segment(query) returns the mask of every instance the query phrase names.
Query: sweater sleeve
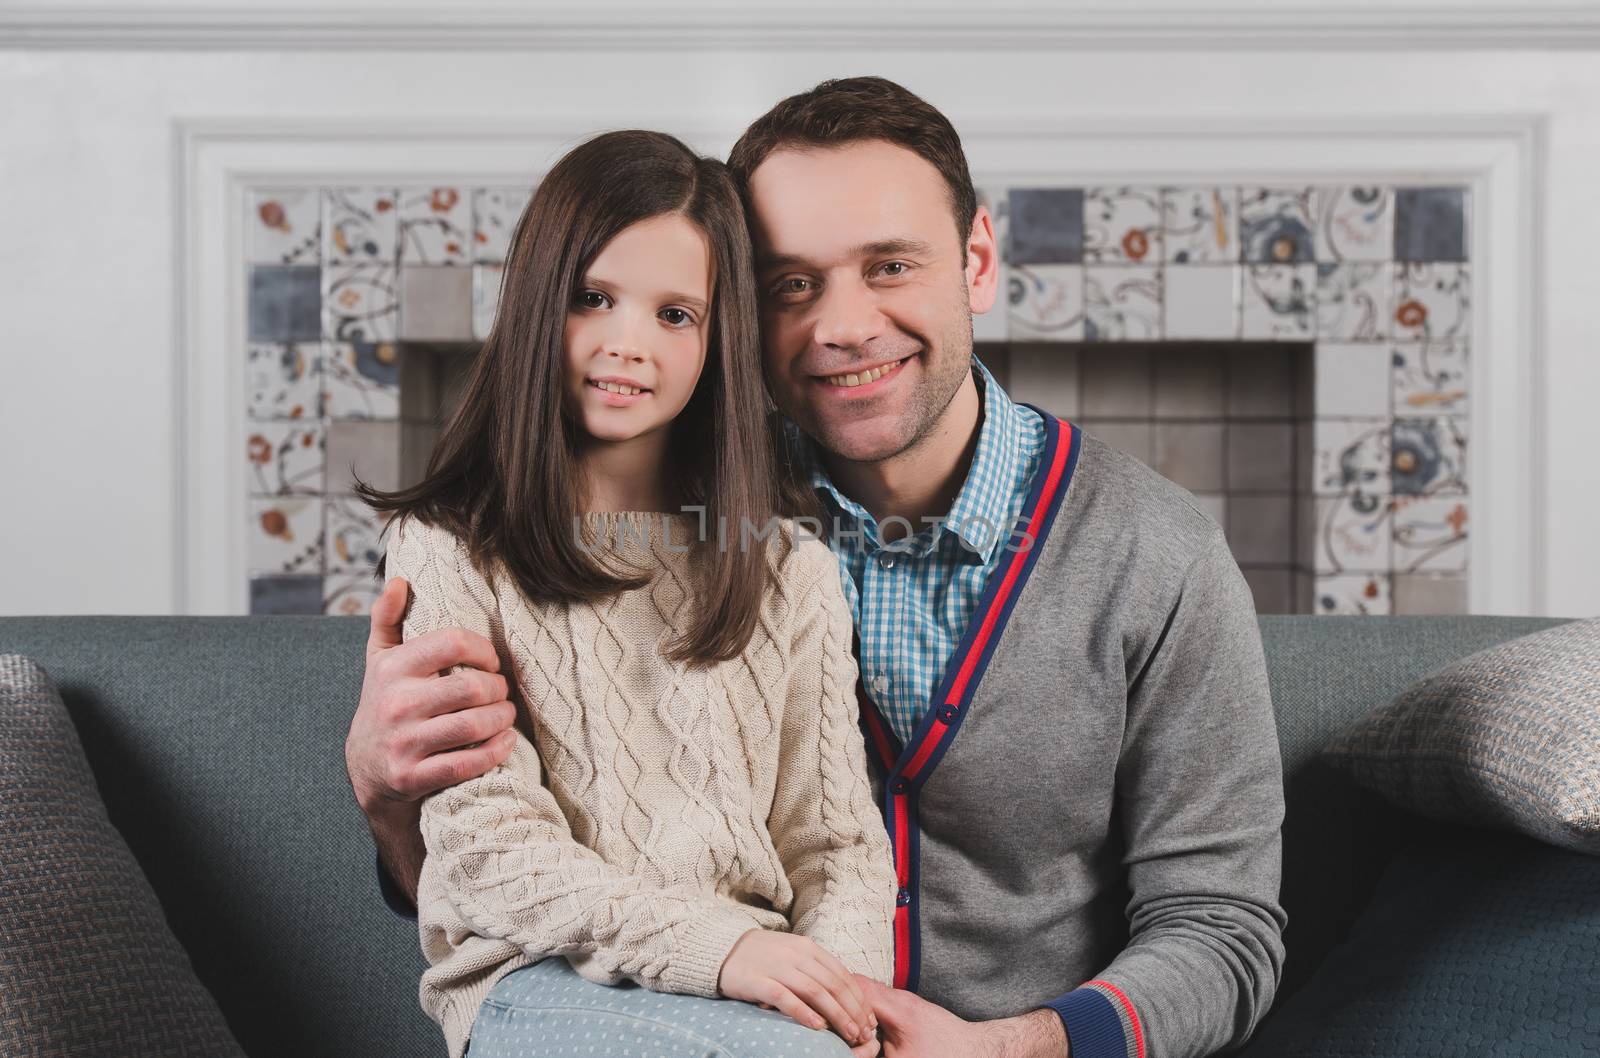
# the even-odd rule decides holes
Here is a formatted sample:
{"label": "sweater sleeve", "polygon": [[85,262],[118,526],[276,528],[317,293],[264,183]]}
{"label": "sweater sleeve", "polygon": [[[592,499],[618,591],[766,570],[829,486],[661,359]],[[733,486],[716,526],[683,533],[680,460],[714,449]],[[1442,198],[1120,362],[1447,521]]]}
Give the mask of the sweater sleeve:
{"label": "sweater sleeve", "polygon": [[809,937],[854,971],[888,984],[893,971],[893,919],[896,885],[889,840],[868,784],[865,743],[859,726],[851,616],[840,585],[837,561],[826,545],[816,540],[799,540],[781,578],[792,607],[788,683],[783,708],[777,783],[768,828],[795,895],[790,914],[791,931]]}
{"label": "sweater sleeve", "polygon": [[1279,901],[1284,804],[1280,754],[1253,598],[1219,530],[1187,569],[1164,623],[1130,660],[1126,726],[1115,781],[1130,892],[1130,939],[1126,947],[1096,978],[1049,1003],[1065,1023],[1074,1058],[1195,1058],[1238,1046],[1248,1038],[1273,1002],[1286,954],[1280,935],[1287,921]]}
{"label": "sweater sleeve", "polygon": [[[709,895],[694,886],[663,887],[615,869],[573,837],[566,819],[543,780],[543,767],[532,742],[517,728],[510,758],[483,775],[437,792],[424,800],[420,824],[427,852],[450,904],[475,933],[512,942],[534,959],[552,955],[582,956],[613,980],[630,979],[657,991],[717,996],[721,965],[738,938],[750,929],[782,927],[782,916]],[[429,600],[432,605],[409,612],[402,629],[406,638],[452,624],[488,632],[497,644],[503,641],[493,603],[493,590],[472,567],[456,539],[444,530],[409,527],[389,544],[390,574],[412,579],[415,600]]]}

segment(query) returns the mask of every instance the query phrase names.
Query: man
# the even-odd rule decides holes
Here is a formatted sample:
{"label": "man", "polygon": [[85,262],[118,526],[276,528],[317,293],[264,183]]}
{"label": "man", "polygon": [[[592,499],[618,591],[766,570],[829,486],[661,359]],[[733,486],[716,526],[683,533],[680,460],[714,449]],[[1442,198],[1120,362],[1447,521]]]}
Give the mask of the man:
{"label": "man", "polygon": [[[988,212],[977,205],[960,140],[944,116],[905,89],[876,77],[832,81],[779,103],[736,143],[728,162],[743,185],[757,253],[767,384],[793,427],[794,456],[835,523],[828,528],[858,629],[862,711],[899,879],[895,989],[861,981],[880,1023],[885,1054],[1191,1058],[1239,1045],[1269,1009],[1281,974],[1281,767],[1252,598],[1218,528],[1179,488],[1057,418],[1012,402],[972,354],[971,318],[995,303],[999,252]],[[411,892],[423,853],[417,830],[418,800],[439,787],[484,772],[505,756],[513,713],[492,647],[467,633],[433,634],[400,646],[398,628],[405,593],[392,583],[374,610],[367,679],[346,748],[351,778],[390,875]],[[434,676],[456,662],[485,670],[468,678]]]}

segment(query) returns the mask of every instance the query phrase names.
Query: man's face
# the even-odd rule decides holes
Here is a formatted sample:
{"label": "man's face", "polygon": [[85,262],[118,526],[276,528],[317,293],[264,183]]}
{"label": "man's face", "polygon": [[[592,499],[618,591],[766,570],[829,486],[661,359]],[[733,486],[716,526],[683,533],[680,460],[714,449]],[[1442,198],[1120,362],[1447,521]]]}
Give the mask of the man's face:
{"label": "man's face", "polygon": [[961,245],[945,182],[933,165],[909,150],[883,141],[867,141],[836,148],[776,150],[755,169],[750,179],[767,383],[777,406],[828,451],[851,461],[874,462],[897,456],[930,434],[970,370],[973,313],[987,311],[995,298],[996,261],[992,228],[986,211],[979,209],[968,245]]}

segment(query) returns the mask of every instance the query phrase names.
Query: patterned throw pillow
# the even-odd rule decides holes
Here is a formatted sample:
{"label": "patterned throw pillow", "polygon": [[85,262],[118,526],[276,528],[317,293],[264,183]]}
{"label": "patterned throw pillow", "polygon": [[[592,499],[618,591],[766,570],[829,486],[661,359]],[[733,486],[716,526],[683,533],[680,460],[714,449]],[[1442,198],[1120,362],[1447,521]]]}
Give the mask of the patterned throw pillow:
{"label": "patterned throw pillow", "polygon": [[1557,846],[1600,856],[1600,617],[1563,624],[1474,653],[1419,681],[1389,704],[1370,713],[1336,737],[1323,750],[1324,758],[1399,806],[1434,819],[1511,828]]}
{"label": "patterned throw pillow", "polygon": [[195,976],[185,949],[169,930],[159,902],[126,843],[109,820],[73,724],[50,678],[26,656],[0,653],[0,1053],[10,1058],[74,1058],[114,1054],[121,1058],[244,1058],[213,998]]}

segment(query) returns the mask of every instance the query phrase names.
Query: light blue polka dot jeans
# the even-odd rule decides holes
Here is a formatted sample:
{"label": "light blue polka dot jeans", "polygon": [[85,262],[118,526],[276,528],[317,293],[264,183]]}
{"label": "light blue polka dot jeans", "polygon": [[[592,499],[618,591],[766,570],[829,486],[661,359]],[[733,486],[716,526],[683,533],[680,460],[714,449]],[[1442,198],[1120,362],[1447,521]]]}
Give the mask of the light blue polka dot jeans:
{"label": "light blue polka dot jeans", "polygon": [[581,978],[564,957],[550,957],[506,975],[490,990],[477,1015],[464,1058],[772,1058],[849,1058],[849,1049],[833,1031],[806,1028],[783,1014],[738,1001],[659,993],[631,983],[607,987]]}

